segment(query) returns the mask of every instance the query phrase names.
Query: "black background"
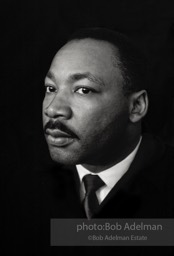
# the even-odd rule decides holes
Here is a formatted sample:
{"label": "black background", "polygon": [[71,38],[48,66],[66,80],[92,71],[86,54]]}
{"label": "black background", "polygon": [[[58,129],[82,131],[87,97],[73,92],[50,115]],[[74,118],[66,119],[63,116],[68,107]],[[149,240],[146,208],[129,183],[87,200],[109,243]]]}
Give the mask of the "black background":
{"label": "black background", "polygon": [[2,151],[3,160],[5,160],[6,172],[8,177],[8,170],[15,172],[20,166],[42,164],[50,161],[49,155],[42,131],[42,122],[41,111],[44,92],[43,81],[52,59],[58,49],[69,35],[77,29],[82,27],[99,26],[113,28],[130,36],[146,53],[150,61],[151,81],[151,85],[149,90],[150,104],[149,112],[146,118],[146,124],[149,131],[159,136],[169,144],[174,145],[174,35],[174,0],[116,0],[112,2],[106,1],[100,1],[96,2],[90,1],[45,1],[41,0],[19,1],[5,0],[1,2],[1,17],[3,17],[1,35],[2,48],[1,46],[3,70],[1,77],[1,103],[2,140],[4,140]]}

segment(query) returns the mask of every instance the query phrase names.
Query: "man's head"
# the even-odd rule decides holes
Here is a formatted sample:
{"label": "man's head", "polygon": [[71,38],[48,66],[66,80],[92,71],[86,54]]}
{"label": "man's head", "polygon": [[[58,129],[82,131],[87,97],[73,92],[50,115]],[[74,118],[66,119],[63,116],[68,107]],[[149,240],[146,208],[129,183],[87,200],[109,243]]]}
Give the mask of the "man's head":
{"label": "man's head", "polygon": [[57,53],[54,58],[45,80],[46,92],[43,104],[43,119],[44,129],[50,152],[52,159],[63,164],[82,164],[90,166],[110,166],[125,157],[133,148],[137,142],[141,129],[141,120],[146,113],[148,103],[147,94],[145,90],[145,71],[142,67],[142,60],[132,44],[128,42],[125,37],[115,32],[104,29],[86,29],[74,34],[70,39]]}

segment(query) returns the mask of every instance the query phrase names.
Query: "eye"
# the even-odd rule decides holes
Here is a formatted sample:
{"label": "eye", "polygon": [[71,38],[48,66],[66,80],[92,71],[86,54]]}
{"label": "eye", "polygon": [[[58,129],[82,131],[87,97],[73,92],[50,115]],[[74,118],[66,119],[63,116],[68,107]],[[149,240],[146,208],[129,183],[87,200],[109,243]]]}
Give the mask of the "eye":
{"label": "eye", "polygon": [[90,94],[91,92],[95,92],[95,90],[90,88],[82,87],[80,88],[78,88],[75,92],[79,93],[80,94]]}
{"label": "eye", "polygon": [[47,85],[45,86],[46,92],[47,93],[52,93],[56,91],[56,90],[53,86]]}

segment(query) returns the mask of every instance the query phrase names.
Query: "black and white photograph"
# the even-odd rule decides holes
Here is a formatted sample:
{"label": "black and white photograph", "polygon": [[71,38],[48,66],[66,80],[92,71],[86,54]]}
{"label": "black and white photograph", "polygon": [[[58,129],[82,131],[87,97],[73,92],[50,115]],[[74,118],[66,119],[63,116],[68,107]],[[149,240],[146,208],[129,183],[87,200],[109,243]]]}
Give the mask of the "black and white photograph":
{"label": "black and white photograph", "polygon": [[53,1],[39,0],[21,1],[3,0],[1,4],[2,27],[1,40],[2,44],[1,107],[2,112],[1,125],[2,129],[1,144],[1,237],[2,245],[0,249],[1,255],[102,255],[127,255],[142,256],[153,255],[170,256],[174,255],[174,2],[170,0],[123,0],[92,2],[94,1]]}

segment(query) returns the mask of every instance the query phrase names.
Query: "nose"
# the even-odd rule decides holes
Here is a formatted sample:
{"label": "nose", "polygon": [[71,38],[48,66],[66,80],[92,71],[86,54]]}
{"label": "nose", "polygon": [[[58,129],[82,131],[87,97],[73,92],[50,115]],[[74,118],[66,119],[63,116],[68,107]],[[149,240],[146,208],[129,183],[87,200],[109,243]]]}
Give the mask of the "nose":
{"label": "nose", "polygon": [[44,101],[43,102],[43,108],[44,114],[50,118],[55,119],[60,118],[60,117],[64,119],[70,119],[72,115],[72,111],[68,97],[64,95],[59,95],[58,93],[52,97],[45,97]]}

